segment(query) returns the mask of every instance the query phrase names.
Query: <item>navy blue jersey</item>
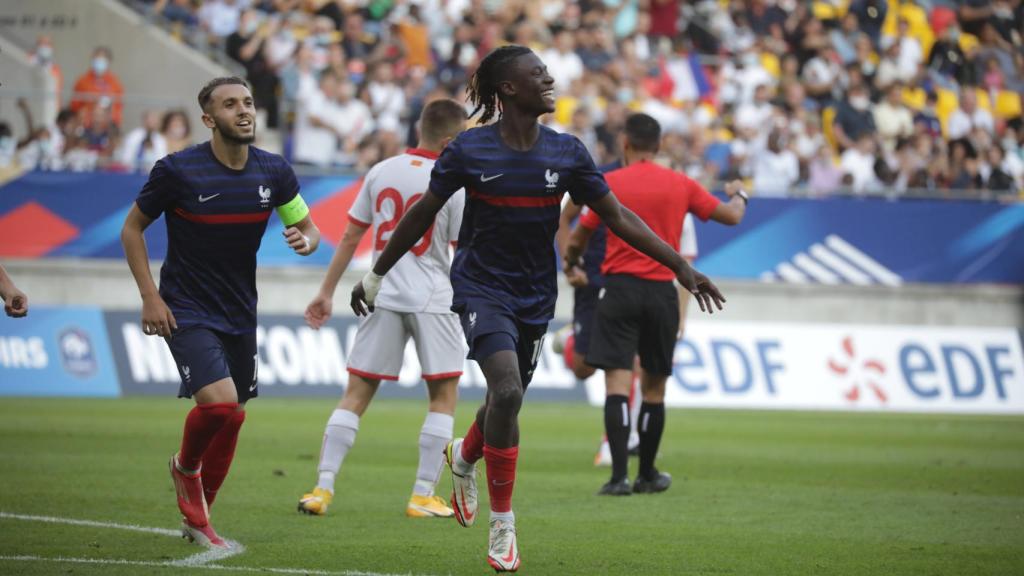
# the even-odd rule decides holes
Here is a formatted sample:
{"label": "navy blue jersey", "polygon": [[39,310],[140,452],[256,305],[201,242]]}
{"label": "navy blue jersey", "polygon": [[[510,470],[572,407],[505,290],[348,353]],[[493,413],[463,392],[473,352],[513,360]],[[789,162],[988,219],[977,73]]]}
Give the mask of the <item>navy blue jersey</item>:
{"label": "navy blue jersey", "polygon": [[445,200],[463,187],[467,195],[457,251],[450,271],[454,293],[453,308],[458,310],[469,297],[487,297],[503,303],[524,323],[543,323],[552,319],[557,293],[554,236],[558,228],[561,199],[567,191],[578,205],[590,203],[607,194],[609,189],[586,149],[576,137],[541,126],[538,139],[530,151],[517,151],[504,144],[497,123],[464,131],[444,149],[431,174],[430,191]]}
{"label": "navy blue jersey", "polygon": [[160,275],[160,295],[173,313],[179,327],[199,325],[230,334],[240,334],[255,331],[257,297],[255,280],[256,256],[272,210],[290,201],[298,194],[299,186],[291,166],[281,157],[250,146],[246,166],[240,171],[223,166],[214,156],[210,144],[206,142],[167,156],[156,163],[136,201],[139,208],[146,216],[155,219],[165,214],[169,247]]}

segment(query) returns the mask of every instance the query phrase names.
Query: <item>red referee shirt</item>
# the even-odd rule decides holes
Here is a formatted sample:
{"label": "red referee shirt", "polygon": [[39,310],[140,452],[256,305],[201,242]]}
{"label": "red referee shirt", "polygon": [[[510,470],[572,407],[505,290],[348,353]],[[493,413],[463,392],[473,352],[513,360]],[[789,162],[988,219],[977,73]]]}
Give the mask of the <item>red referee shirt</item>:
{"label": "red referee shirt", "polygon": [[[699,184],[686,176],[648,161],[641,161],[605,174],[606,180],[620,202],[631,210],[652,229],[655,234],[678,251],[686,212],[691,212],[703,221],[707,220],[720,202]],[[643,279],[659,281],[671,281],[676,277],[670,269],[636,250],[609,230],[607,238],[605,259],[601,267],[602,274],[627,274]],[[579,223],[589,229],[595,229],[600,223],[599,215],[586,208]]]}

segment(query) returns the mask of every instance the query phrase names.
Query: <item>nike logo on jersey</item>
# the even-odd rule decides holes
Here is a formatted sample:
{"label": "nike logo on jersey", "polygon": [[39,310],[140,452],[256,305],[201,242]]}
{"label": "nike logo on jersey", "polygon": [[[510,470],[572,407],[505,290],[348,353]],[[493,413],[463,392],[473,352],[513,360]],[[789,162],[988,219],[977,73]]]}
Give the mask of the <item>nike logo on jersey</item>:
{"label": "nike logo on jersey", "polygon": [[257,383],[253,383],[249,388],[249,392],[253,392],[255,391],[257,387]]}
{"label": "nike logo on jersey", "polygon": [[503,172],[502,174],[494,175],[490,177],[485,176],[487,175],[481,174],[480,179],[481,182],[486,182],[499,178],[503,176]]}
{"label": "nike logo on jersey", "polygon": [[204,203],[208,201],[221,195],[221,193],[216,193],[218,194],[213,194],[209,196],[205,196],[201,195],[197,198],[200,203]]}

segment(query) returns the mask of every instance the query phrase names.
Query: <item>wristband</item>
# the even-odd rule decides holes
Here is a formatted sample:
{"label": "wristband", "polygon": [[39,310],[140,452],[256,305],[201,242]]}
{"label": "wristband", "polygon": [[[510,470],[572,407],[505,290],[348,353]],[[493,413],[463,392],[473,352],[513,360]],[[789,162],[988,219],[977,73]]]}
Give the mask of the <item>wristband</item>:
{"label": "wristband", "polygon": [[362,284],[365,296],[365,300],[368,305],[373,306],[377,295],[378,295],[383,277],[376,274],[371,270],[362,278]]}

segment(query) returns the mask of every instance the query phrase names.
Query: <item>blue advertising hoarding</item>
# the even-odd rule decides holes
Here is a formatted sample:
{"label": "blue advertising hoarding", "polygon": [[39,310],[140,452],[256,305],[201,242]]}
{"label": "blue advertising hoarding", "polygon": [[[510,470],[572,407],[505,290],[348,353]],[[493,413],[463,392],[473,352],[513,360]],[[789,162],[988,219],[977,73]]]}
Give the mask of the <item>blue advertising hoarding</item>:
{"label": "blue advertising hoarding", "polygon": [[[735,227],[698,223],[699,268],[712,277],[805,283],[846,284],[962,283],[1024,284],[1024,204],[936,200],[864,198],[800,199],[761,199],[754,197],[743,222]],[[80,173],[29,173],[0,187],[0,257],[66,257],[123,258],[118,235],[125,216],[146,177],[140,174]],[[302,191],[326,240],[319,251],[308,258],[298,258],[279,239],[281,222],[273,216],[258,260],[262,266],[326,266],[347,222],[346,215],[358,188],[358,179],[348,176],[301,178]],[[151,258],[162,259],[167,251],[165,230],[162,218],[146,231]],[[354,265],[367,264],[370,242],[360,246]]]}
{"label": "blue advertising hoarding", "polygon": [[102,313],[98,308],[50,308],[33,306],[27,318],[15,319],[0,315],[0,396],[58,396],[119,397],[120,390]]}

